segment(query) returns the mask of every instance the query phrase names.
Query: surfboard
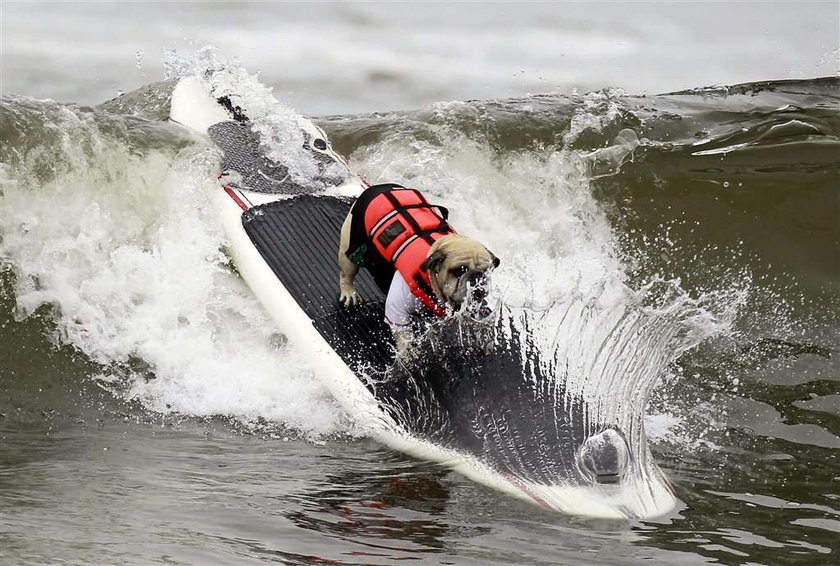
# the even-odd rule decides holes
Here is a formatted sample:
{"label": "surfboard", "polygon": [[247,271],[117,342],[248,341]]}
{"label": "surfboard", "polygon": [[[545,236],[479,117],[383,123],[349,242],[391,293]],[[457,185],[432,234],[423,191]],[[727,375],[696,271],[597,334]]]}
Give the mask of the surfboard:
{"label": "surfboard", "polygon": [[[493,316],[478,320],[465,316],[451,316],[432,325],[407,356],[395,360],[392,334],[384,319],[384,295],[363,269],[355,281],[364,304],[350,310],[339,305],[337,255],[340,229],[354,198],[368,186],[332,148],[324,132],[311,121],[275,104],[290,138],[300,142],[286,161],[276,149],[278,130],[266,135],[266,116],[271,117],[264,100],[251,101],[216,74],[215,81],[204,76],[181,79],[172,93],[170,120],[208,137],[222,152],[219,189],[213,197],[235,267],[293,347],[302,352],[329,391],[373,438],[394,449],[445,465],[485,485],[544,507],[572,514],[609,518],[648,517],[662,514],[674,506],[674,496],[658,469],[635,473],[623,434],[595,423],[584,400],[538,403],[538,399],[564,399],[563,393],[527,337],[506,324],[503,307]],[[295,173],[295,167],[310,172],[307,178]],[[262,122],[253,120],[251,106]]]}

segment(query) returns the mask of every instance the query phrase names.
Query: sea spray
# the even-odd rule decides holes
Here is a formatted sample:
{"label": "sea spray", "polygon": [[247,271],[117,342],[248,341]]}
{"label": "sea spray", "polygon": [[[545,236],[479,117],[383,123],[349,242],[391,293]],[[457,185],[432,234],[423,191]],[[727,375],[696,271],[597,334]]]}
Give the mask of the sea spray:
{"label": "sea spray", "polygon": [[311,143],[301,125],[302,116],[293,109],[280,103],[273,94],[273,89],[262,84],[256,74],[250,74],[235,61],[224,61],[216,53],[215,49],[209,46],[182,57],[174,51],[167,53],[166,79],[177,79],[196,76],[214,99],[227,101],[237,117],[242,107],[247,107],[247,117],[250,129],[259,136],[261,153],[271,161],[283,165],[294,183],[305,186],[320,185],[324,187],[340,184],[348,178],[348,171],[341,165],[332,163],[327,167],[317,160],[311,150]]}
{"label": "sea spray", "polygon": [[[450,219],[459,232],[478,238],[500,257],[503,264],[494,272],[491,298],[512,309],[511,327],[529,333],[545,356],[552,360],[548,372],[571,397],[592,400],[598,410],[597,421],[622,426],[636,435],[636,450],[646,446],[640,421],[651,395],[671,372],[671,365],[682,354],[710,337],[727,333],[746,299],[745,279],[723,291],[711,289],[693,296],[683,290],[678,279],[652,275],[647,280],[628,281],[623,244],[593,193],[592,180],[617,174],[641,142],[633,130],[618,130],[613,122],[621,117],[610,94],[593,95],[596,102],[578,111],[562,143],[573,143],[581,134],[591,137],[604,128],[618,131],[615,140],[601,149],[586,151],[568,149],[564,145],[498,154],[474,129],[468,139],[460,130],[466,117],[471,120],[476,109],[460,104],[435,105],[436,123],[428,124],[417,140],[398,130],[377,143],[361,147],[351,157],[370,182],[398,181],[428,193],[452,211]],[[656,435],[663,436],[682,420],[666,412],[653,419]],[[605,116],[587,116],[591,112],[600,112],[603,105],[609,106]]]}
{"label": "sea spray", "polygon": [[[93,112],[44,101],[28,101],[24,108],[16,107],[14,124],[21,138],[42,140],[28,149],[19,147],[2,186],[0,257],[15,269],[15,299],[20,317],[29,316],[43,304],[55,305],[56,339],[70,344],[103,367],[96,377],[111,384],[117,393],[137,400],[150,410],[195,415],[229,415],[246,422],[255,419],[275,420],[304,433],[329,433],[344,427],[339,413],[298,356],[275,340],[276,330],[221,253],[224,241],[210,203],[210,193],[217,188],[219,153],[201,142],[183,146],[181,134],[169,134],[169,148],[145,147],[105,128],[116,118],[104,117],[104,124]],[[46,114],[63,118],[42,126],[36,116]],[[159,145],[165,133],[150,124]],[[142,372],[132,360],[142,360]]]}
{"label": "sea spray", "polygon": [[[219,252],[223,242],[206,197],[217,185],[218,154],[192,138],[186,143],[175,133],[156,132],[156,140],[171,139],[174,147],[142,147],[143,121],[133,124],[134,134],[120,137],[100,127],[120,120],[53,104],[32,102],[37,110],[67,114],[69,124],[50,127],[55,140],[20,153],[30,162],[49,152],[52,176],[33,177],[32,169],[18,168],[11,176],[36,191],[31,194],[6,182],[3,254],[18,272],[17,301],[24,316],[45,302],[59,305],[59,335],[99,362],[124,367],[127,359],[140,358],[153,370],[134,377],[126,391],[152,409],[197,414],[230,414],[244,419],[273,418],[305,431],[327,432],[343,426],[301,359],[288,349],[272,347],[274,333],[270,323]],[[611,224],[592,192],[591,178],[616,173],[633,152],[638,141],[628,133],[597,151],[568,149],[580,136],[614,128],[621,115],[609,93],[595,96],[592,104],[578,111],[561,144],[499,153],[478,136],[459,133],[465,111],[474,120],[474,110],[466,103],[437,105],[435,122],[418,125],[429,135],[411,136],[401,128],[383,132],[381,142],[359,147],[351,156],[360,173],[373,182],[400,182],[422,190],[452,210],[452,221],[459,230],[480,239],[502,259],[491,298],[530,320],[527,327],[553,364],[553,372],[579,395],[606,395],[614,387],[635,393],[630,401],[598,406],[618,422],[621,414],[641,413],[656,382],[679,353],[726,326],[729,317],[713,314],[712,301],[690,300],[675,283],[667,293],[628,285],[625,265]],[[281,137],[297,116],[277,103],[268,89],[238,66],[218,62],[211,50],[190,59],[171,58],[170,77],[199,72],[218,96],[231,96],[237,106],[236,79],[275,125],[272,135]],[[643,375],[618,375],[628,359],[614,340],[640,333],[630,351],[652,360]],[[268,137],[263,141],[292,159],[300,145],[278,146]],[[71,222],[52,214],[55,203],[72,209]],[[641,297],[658,296],[659,315],[647,310]],[[307,400],[300,406],[287,400],[289,390]],[[312,174],[304,158],[296,175]],[[31,225],[41,227],[35,238],[25,238]],[[614,109],[595,117],[604,104]],[[567,367],[579,368],[571,375],[560,370]]]}

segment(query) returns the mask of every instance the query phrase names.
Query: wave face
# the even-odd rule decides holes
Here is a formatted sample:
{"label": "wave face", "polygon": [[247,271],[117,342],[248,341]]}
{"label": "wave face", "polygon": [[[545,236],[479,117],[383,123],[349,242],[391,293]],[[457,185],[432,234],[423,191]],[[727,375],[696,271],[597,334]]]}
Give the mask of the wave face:
{"label": "wave face", "polygon": [[[686,483],[699,482],[703,469],[735,473],[734,453],[765,442],[761,451],[811,449],[810,463],[830,469],[830,452],[840,446],[836,421],[836,361],[840,298],[836,189],[840,184],[840,79],[758,83],[640,97],[609,89],[580,96],[539,95],[516,99],[441,103],[420,111],[321,118],[335,149],[350,158],[351,167],[371,182],[401,182],[421,189],[450,208],[457,229],[481,240],[502,259],[491,297],[503,303],[510,332],[528,330],[529,346],[546,354],[536,373],[562,381],[565,399],[584,399],[593,409],[588,418],[620,427],[643,462],[654,466],[646,438],[651,437],[658,460]],[[102,401],[106,411],[205,417],[224,415],[241,426],[315,439],[356,432],[355,425],[330,400],[307,365],[274,329],[228,262],[208,198],[216,186],[220,154],[208,144],[165,122],[172,82],[155,83],[94,108],[9,96],[0,101],[2,307],[4,350],[31,350],[47,358],[55,347],[73,349],[69,363],[81,373],[77,390],[93,382],[111,394]],[[706,502],[700,498],[677,488],[677,494],[699,508]],[[791,463],[782,474],[790,482],[801,470]],[[53,399],[59,411],[73,412],[69,400]],[[10,356],[10,371],[23,371],[24,362]],[[519,443],[524,430],[497,436]],[[662,546],[674,543],[663,533]]]}

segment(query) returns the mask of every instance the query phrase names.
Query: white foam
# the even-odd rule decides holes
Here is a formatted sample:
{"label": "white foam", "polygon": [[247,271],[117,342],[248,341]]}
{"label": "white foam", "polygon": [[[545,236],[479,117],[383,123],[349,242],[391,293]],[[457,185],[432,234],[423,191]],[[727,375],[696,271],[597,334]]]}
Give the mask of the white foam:
{"label": "white foam", "polygon": [[[192,415],[230,415],[246,421],[259,417],[283,423],[304,432],[329,433],[341,428],[340,413],[307,369],[307,363],[287,348],[274,346],[278,341],[272,324],[239,278],[226,268],[221,231],[209,203],[210,192],[217,189],[218,154],[208,148],[192,147],[176,155],[152,150],[140,156],[124,144],[102,135],[89,116],[67,112],[65,121],[53,125],[64,132],[65,145],[52,149],[60,159],[74,162],[73,168],[44,184],[27,187],[36,180],[21,168],[13,173],[30,183],[3,183],[0,255],[13,265],[17,274],[16,295],[21,317],[30,314],[44,302],[58,306],[56,321],[60,337],[114,373],[135,357],[152,366],[154,379],[132,374],[125,393],[155,411],[175,411]],[[97,148],[88,155],[76,149],[83,136]]]}
{"label": "white foam", "polygon": [[549,150],[543,152],[515,153],[499,157],[482,145],[452,132],[442,135],[447,141],[444,147],[425,142],[388,139],[380,144],[363,148],[354,155],[352,161],[360,165],[362,176],[373,182],[399,182],[427,192],[433,201],[450,208],[452,224],[462,233],[479,239],[502,260],[494,276],[495,285],[507,304],[543,310],[555,302],[573,296],[613,303],[623,294],[624,270],[616,255],[612,230],[603,212],[591,195],[584,165],[575,153]]}
{"label": "white foam", "polygon": [[663,413],[647,415],[645,419],[645,430],[648,437],[652,442],[666,441],[676,439],[676,431],[682,421],[678,416],[668,412]]}
{"label": "white foam", "polygon": [[[225,266],[222,235],[208,198],[217,186],[218,154],[207,148],[191,148],[176,155],[160,151],[133,152],[124,142],[103,136],[89,114],[59,108],[60,119],[51,126],[60,133],[58,146],[33,150],[28,168],[9,173],[20,183],[4,182],[1,252],[17,269],[17,302],[24,316],[45,303],[57,304],[60,336],[99,362],[113,367],[139,357],[154,369],[155,380],[134,375],[127,393],[152,409],[198,415],[229,414],[246,420],[261,417],[319,434],[343,429],[341,415],[293,350],[273,347],[275,330],[249,291]],[[589,399],[604,399],[606,388],[616,388],[622,402],[597,404],[600,417],[617,422],[640,410],[667,364],[683,351],[728,326],[739,303],[730,296],[686,297],[676,281],[660,281],[640,291],[629,288],[613,230],[591,192],[592,158],[564,149],[495,154],[487,144],[465,138],[447,125],[446,113],[470,111],[464,104],[439,105],[443,125],[432,126],[443,145],[393,135],[352,155],[363,176],[374,182],[399,182],[425,191],[432,201],[450,207],[452,223],[463,233],[481,239],[503,262],[494,277],[494,297],[539,320],[535,340],[565,372],[568,389]],[[209,76],[214,94],[231,96],[234,104],[247,101],[249,112],[266,121],[265,144],[294,160],[295,147],[284,147],[275,140],[300,134],[295,113],[280,106],[256,78],[235,67]],[[577,118],[575,132],[607,126],[610,120],[585,115],[602,113],[610,95],[604,94]],[[173,58],[172,76],[219,68],[211,52],[193,62]],[[55,179],[41,184],[35,174],[40,151],[59,172]],[[634,145],[625,137],[609,152],[617,168]],[[312,175],[303,158],[295,174]],[[651,295],[657,297],[656,306],[645,306]],[[284,127],[295,131],[283,138]]]}

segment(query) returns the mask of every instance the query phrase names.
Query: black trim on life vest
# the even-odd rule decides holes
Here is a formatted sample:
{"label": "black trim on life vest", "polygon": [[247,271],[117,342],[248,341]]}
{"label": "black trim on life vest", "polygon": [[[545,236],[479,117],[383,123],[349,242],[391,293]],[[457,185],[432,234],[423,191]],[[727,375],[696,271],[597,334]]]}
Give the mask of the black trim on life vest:
{"label": "black trim on life vest", "polygon": [[414,280],[418,287],[425,293],[434,300],[438,301],[437,297],[430,285],[426,283],[426,282],[419,273],[414,276]]}
{"label": "black trim on life vest", "polygon": [[[431,245],[435,242],[431,237],[429,232],[422,229],[414,218],[405,211],[412,205],[402,205],[390,191],[383,194],[390,203],[394,209],[398,212],[399,216],[409,224],[415,234],[422,238]],[[413,191],[421,197],[421,204],[425,202],[425,199],[415,191]],[[394,262],[395,258],[391,257],[390,261]],[[419,208],[416,204],[413,208]]]}

